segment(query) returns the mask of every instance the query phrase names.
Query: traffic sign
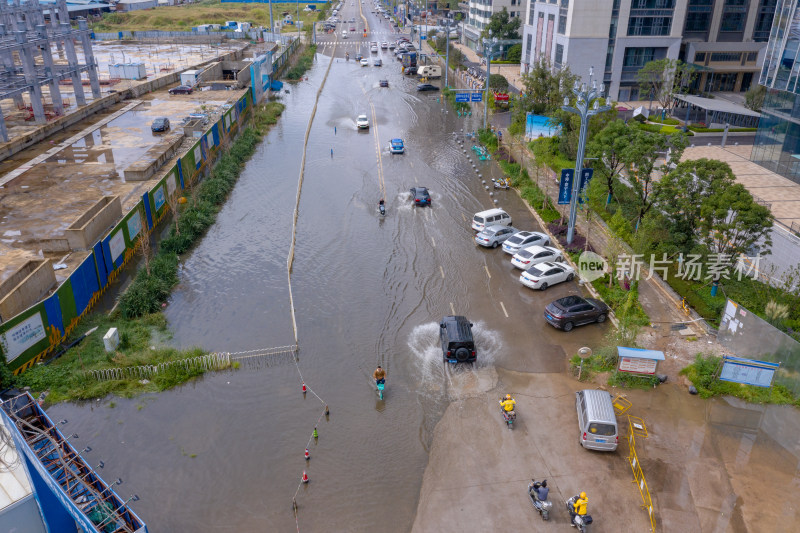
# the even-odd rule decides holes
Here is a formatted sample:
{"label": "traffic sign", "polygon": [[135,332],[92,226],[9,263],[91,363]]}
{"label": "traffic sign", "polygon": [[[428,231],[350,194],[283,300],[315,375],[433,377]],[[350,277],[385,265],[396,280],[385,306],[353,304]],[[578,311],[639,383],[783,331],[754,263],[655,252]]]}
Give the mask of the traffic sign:
{"label": "traffic sign", "polygon": [[456,93],[455,96],[455,101],[458,102],[469,102],[470,100],[470,93]]}
{"label": "traffic sign", "polygon": [[421,35],[420,39],[422,40],[426,40],[427,38],[427,36],[423,35]]}
{"label": "traffic sign", "polygon": [[509,100],[509,95],[506,93],[495,93],[494,96],[495,100],[499,102],[503,101],[508,102]]}
{"label": "traffic sign", "polygon": [[471,101],[474,102],[482,102],[482,92],[473,92],[471,95]]}

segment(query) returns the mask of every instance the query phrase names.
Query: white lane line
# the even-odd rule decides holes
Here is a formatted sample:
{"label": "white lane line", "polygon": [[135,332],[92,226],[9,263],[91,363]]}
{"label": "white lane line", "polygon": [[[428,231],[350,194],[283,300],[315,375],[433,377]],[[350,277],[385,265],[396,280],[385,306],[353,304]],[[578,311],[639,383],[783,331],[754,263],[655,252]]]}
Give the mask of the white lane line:
{"label": "white lane line", "polygon": [[491,279],[491,275],[489,271],[487,266],[485,265],[484,267],[488,277]]}
{"label": "white lane line", "polygon": [[432,237],[431,236],[432,246],[435,247],[436,247],[436,243],[434,238]]}
{"label": "white lane line", "polygon": [[439,266],[440,272],[443,279],[445,278],[445,274],[442,266],[440,264]]}
{"label": "white lane line", "polygon": [[463,213],[461,213],[462,218],[464,222],[467,222],[467,219]]}
{"label": "white lane line", "polygon": [[413,168],[413,162],[411,161],[409,162],[411,167]]}
{"label": "white lane line", "polygon": [[416,176],[413,178],[415,179],[415,183],[418,183],[418,180]]}
{"label": "white lane line", "polygon": [[456,315],[455,314],[454,306],[452,302],[450,302],[450,307],[452,315]]}
{"label": "white lane line", "polygon": [[500,301],[500,304],[506,318],[509,318],[509,316],[504,305],[502,301]]}

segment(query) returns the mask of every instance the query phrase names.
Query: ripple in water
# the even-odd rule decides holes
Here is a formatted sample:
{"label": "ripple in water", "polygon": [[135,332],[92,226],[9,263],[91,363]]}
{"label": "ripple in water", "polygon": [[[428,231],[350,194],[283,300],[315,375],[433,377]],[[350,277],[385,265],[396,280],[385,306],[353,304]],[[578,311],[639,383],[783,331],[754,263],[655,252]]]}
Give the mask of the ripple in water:
{"label": "ripple in water", "polygon": [[482,320],[474,323],[472,330],[477,352],[477,362],[473,364],[452,364],[443,362],[441,346],[439,340],[439,323],[433,322],[419,325],[413,328],[409,337],[408,345],[414,355],[412,371],[416,374],[419,393],[432,399],[451,401],[483,394],[496,386],[497,378],[494,363],[503,346],[499,333],[488,328]]}

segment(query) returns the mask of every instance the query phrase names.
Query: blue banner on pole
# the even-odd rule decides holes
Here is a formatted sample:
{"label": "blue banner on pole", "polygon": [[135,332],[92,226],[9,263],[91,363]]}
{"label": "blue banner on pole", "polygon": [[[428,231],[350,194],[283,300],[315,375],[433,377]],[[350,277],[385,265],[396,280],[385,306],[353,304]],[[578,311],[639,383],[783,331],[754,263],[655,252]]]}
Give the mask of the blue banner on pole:
{"label": "blue banner on pole", "polygon": [[455,101],[458,102],[469,102],[470,100],[470,93],[456,93],[455,97]]}
{"label": "blue banner on pole", "polygon": [[578,201],[582,204],[584,200],[584,196],[586,193],[586,188],[593,175],[593,168],[586,168],[582,169],[581,168],[579,189],[579,194]]}
{"label": "blue banner on pole", "polygon": [[474,102],[482,102],[482,96],[483,96],[482,92],[471,93],[471,101]]}
{"label": "blue banner on pole", "polygon": [[562,205],[569,204],[571,199],[571,195],[574,177],[574,169],[562,169],[559,189],[558,204]]}

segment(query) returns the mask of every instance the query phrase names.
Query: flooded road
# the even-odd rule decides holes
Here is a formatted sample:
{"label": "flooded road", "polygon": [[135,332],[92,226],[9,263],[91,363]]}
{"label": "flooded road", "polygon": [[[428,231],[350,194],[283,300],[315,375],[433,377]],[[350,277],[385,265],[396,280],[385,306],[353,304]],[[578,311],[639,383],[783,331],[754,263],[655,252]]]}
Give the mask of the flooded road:
{"label": "flooded road", "polygon": [[[119,494],[138,493],[136,509],[153,531],[294,531],[292,499],[304,468],[312,481],[300,488],[298,498],[300,531],[371,531],[402,532],[411,530],[434,426],[450,401],[486,392],[497,384],[496,366],[518,371],[559,372],[565,368],[565,352],[598,342],[607,326],[589,325],[568,336],[544,324],[541,312],[548,301],[579,290],[573,282],[538,293],[522,287],[506,253],[475,247],[468,220],[493,203],[452,134],[479,128],[480,117],[458,118],[447,112],[435,93],[415,93],[416,79],[402,76],[398,61],[383,51],[384,68],[359,66],[342,58],[332,65],[310,133],[292,279],[299,337],[299,367],[285,356],[251,359],[238,370],[213,374],[186,386],[154,396],[98,403],[94,406],[54,405],[50,416],[70,419],[68,427],[94,448],[90,461],[104,460],[106,479],[124,478]],[[329,59],[320,55],[307,81],[292,86],[281,96],[287,110],[254,155],[206,238],[182,263],[180,283],[166,311],[175,345],[233,352],[293,343],[286,266],[304,131]],[[453,312],[466,315],[474,324],[480,362],[473,368],[442,367],[437,321]],[[520,199],[509,190],[495,196],[520,229],[539,229]],[[313,394],[302,396],[298,367],[307,384],[330,406],[331,416],[320,420],[318,441],[310,446],[311,461],[303,461],[304,449],[323,407]],[[429,186],[433,200],[432,208],[413,208],[408,190],[415,185]],[[386,400],[378,401],[370,375],[378,363],[388,371]],[[406,139],[406,154],[390,155],[387,142],[396,136]],[[371,129],[358,132],[354,118],[363,113],[370,117]],[[376,205],[381,196],[382,174],[388,213],[382,220]],[[491,162],[478,164],[488,182]],[[390,88],[379,88],[379,79],[388,79]]]}

